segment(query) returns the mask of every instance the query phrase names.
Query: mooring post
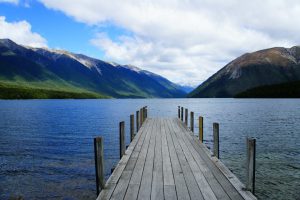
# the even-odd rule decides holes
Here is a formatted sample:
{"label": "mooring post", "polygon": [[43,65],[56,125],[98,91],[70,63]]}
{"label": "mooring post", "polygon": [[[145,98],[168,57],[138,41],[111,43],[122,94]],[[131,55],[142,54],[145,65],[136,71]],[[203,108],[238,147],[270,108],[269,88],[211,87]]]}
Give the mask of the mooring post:
{"label": "mooring post", "polygon": [[203,144],[203,118],[201,115],[199,118],[199,139]]}
{"label": "mooring post", "polygon": [[103,152],[104,154],[103,145],[103,141],[102,137],[98,137],[94,138],[94,151],[95,163],[96,181],[96,188],[97,196],[98,196],[101,190],[104,189],[105,185],[104,174],[104,159]]}
{"label": "mooring post", "polygon": [[145,119],[147,119],[148,115],[148,110],[146,105],[145,107]]}
{"label": "mooring post", "polygon": [[140,131],[139,130],[139,111],[136,111],[136,132]]}
{"label": "mooring post", "polygon": [[143,123],[145,121],[146,117],[146,107],[144,105],[143,110]]}
{"label": "mooring post", "polygon": [[194,112],[190,112],[190,129],[193,133],[194,131]]}
{"label": "mooring post", "polygon": [[214,156],[218,158],[219,160],[219,124],[217,123],[213,123],[213,131],[214,145],[214,149],[213,147],[214,151],[213,152]]}
{"label": "mooring post", "polygon": [[139,127],[141,127],[143,122],[142,116],[143,114],[143,110],[144,109],[140,108],[140,123]]}
{"label": "mooring post", "polygon": [[142,107],[142,123],[144,123],[145,109],[146,108]]}
{"label": "mooring post", "polygon": [[254,194],[255,192],[255,168],[256,150],[256,139],[252,138],[247,138],[247,174],[247,180],[246,189],[250,191]]}
{"label": "mooring post", "polygon": [[183,121],[183,113],[184,109],[185,108],[181,107],[181,121]]}
{"label": "mooring post", "polygon": [[180,106],[178,106],[178,117],[180,120]]}
{"label": "mooring post", "polygon": [[120,145],[120,160],[125,153],[125,148],[126,150],[125,145],[125,122],[123,121],[119,123],[119,129]]}
{"label": "mooring post", "polygon": [[134,134],[134,114],[130,115],[130,134],[131,142],[133,140],[135,135]]}
{"label": "mooring post", "polygon": [[186,107],[185,112],[185,124],[187,127],[188,123],[188,109]]}

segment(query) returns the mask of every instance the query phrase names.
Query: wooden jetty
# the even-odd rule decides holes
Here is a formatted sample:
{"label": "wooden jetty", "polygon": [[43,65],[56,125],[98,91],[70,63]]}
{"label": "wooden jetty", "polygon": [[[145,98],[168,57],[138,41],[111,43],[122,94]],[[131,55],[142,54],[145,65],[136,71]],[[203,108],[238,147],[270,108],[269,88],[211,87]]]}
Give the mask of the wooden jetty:
{"label": "wooden jetty", "polygon": [[[137,133],[133,135],[134,118],[131,114],[130,121],[131,126],[130,133],[132,140],[124,154],[124,141],[120,141],[120,149],[121,159],[105,184],[103,170],[103,144],[102,140],[95,138],[95,154],[97,189],[97,200],[115,199],[116,200],[126,199],[131,200],[137,199],[141,200],[148,199],[168,199],[172,200],[176,199],[183,200],[187,199],[212,200],[222,199],[227,200],[252,200],[257,198],[250,192],[254,192],[255,146],[253,148],[253,140],[249,139],[248,146],[249,150],[247,159],[248,163],[247,170],[248,180],[247,189],[230,170],[218,159],[219,153],[219,145],[215,144],[213,154],[203,143],[203,117],[199,117],[199,136],[194,136],[194,127],[187,127],[188,114],[185,108],[185,121],[183,121],[183,109],[178,106],[178,118],[151,118],[147,117],[147,109],[145,106],[136,113],[140,116],[136,116],[138,129]],[[219,125],[214,123],[213,127],[215,140],[219,141]],[[120,125],[120,137],[124,139],[124,134],[123,125]],[[190,126],[194,126],[194,122],[190,122]],[[194,119],[194,112],[190,116]]]}

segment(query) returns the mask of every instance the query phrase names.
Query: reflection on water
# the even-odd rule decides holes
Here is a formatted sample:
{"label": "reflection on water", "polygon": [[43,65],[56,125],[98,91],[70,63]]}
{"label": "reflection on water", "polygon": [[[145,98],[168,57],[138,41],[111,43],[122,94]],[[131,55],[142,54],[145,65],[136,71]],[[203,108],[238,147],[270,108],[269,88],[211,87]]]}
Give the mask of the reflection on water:
{"label": "reflection on water", "polygon": [[256,100],[248,99],[244,100],[234,99],[156,99],[134,100],[36,100],[14,101],[0,101],[0,199],[7,199],[12,196],[22,196],[28,199],[95,199],[95,184],[93,150],[93,137],[100,135],[104,136],[106,178],[110,175],[110,170],[118,161],[118,121],[126,120],[126,138],[129,142],[129,115],[137,110],[140,106],[148,105],[150,116],[177,116],[177,105],[186,107],[195,112],[195,130],[198,130],[196,116],[202,115],[204,119],[204,138],[208,146],[212,146],[212,122],[220,122],[220,155],[223,162],[244,182],[245,166],[245,136],[252,136],[257,138],[257,172],[256,193],[259,199],[300,199],[299,187],[300,175],[300,100]]}

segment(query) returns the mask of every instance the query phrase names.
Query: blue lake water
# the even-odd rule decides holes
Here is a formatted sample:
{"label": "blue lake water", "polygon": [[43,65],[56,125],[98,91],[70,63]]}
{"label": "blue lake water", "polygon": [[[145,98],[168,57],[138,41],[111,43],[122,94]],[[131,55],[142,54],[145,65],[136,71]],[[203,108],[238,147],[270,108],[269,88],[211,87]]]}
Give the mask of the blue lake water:
{"label": "blue lake water", "polygon": [[[220,158],[239,178],[245,183],[245,160],[246,150],[245,137],[250,136],[257,138],[257,155],[256,194],[259,199],[300,199],[300,100],[296,99],[149,99],[125,99],[123,100],[16,100],[0,101],[0,199],[21,196],[28,199],[95,199],[95,185],[93,143],[93,136],[104,136],[106,177],[110,175],[110,169],[118,162],[119,154],[118,123],[124,120],[126,124],[127,144],[129,140],[129,115],[142,106],[147,105],[149,117],[158,116],[177,117],[177,105],[186,107],[195,112],[195,116],[203,115],[204,119],[204,139],[207,146],[212,146],[212,122],[220,122]],[[196,132],[198,125],[195,118]]]}

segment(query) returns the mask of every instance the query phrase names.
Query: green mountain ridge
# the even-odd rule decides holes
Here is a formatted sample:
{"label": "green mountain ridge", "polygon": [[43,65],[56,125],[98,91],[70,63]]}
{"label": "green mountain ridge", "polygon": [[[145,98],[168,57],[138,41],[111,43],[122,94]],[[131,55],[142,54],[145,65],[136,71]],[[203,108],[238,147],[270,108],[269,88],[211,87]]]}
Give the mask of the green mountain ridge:
{"label": "green mountain ridge", "polygon": [[[50,92],[56,91],[61,93],[63,91],[74,94],[74,99],[78,96],[87,98],[95,96],[95,98],[109,97],[116,98],[162,98],[181,97],[185,96],[185,92],[182,91],[179,86],[156,74],[128,65],[121,65],[109,63],[80,54],[76,54],[65,51],[40,48],[34,48],[21,46],[8,39],[0,39],[0,82],[7,93],[12,84],[15,91],[17,85],[22,91],[26,88],[31,90],[31,92],[37,89],[42,89],[38,92],[45,91]],[[1,90],[1,97],[5,96],[3,88]],[[57,98],[61,98],[60,94]]]}
{"label": "green mountain ridge", "polygon": [[92,99],[101,98],[109,98],[106,96],[104,96],[100,94],[90,92],[82,91],[70,90],[48,89],[43,89],[39,87],[33,87],[21,86],[17,84],[8,83],[2,82],[0,82],[0,99],[89,99],[94,98]]}

